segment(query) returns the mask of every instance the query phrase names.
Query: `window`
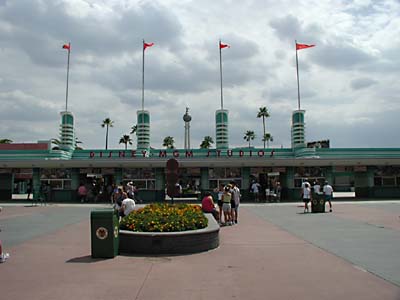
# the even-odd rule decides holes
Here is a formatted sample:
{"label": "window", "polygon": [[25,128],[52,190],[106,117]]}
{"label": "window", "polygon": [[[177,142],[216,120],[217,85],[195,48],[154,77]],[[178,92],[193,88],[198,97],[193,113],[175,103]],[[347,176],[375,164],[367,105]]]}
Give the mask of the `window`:
{"label": "window", "polygon": [[71,189],[71,177],[70,170],[68,169],[41,169],[40,179],[41,183],[45,182],[49,185],[51,189]]}

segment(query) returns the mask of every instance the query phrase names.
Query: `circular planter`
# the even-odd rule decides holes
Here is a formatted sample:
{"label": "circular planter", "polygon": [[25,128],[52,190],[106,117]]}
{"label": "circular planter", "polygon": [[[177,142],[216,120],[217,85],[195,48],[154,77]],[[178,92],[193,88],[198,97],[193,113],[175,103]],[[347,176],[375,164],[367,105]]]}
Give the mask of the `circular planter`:
{"label": "circular planter", "polygon": [[120,253],[147,254],[180,254],[195,253],[205,251],[219,247],[219,226],[211,214],[204,214],[208,219],[208,226],[202,229],[178,232],[136,232],[124,230],[120,230],[119,235],[119,249]]}

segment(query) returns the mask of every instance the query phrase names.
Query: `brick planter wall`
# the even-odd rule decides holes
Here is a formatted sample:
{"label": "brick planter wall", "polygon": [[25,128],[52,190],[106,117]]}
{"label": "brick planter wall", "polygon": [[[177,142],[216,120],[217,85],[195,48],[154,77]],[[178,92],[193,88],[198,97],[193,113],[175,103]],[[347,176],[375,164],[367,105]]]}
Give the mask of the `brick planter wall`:
{"label": "brick planter wall", "polygon": [[144,254],[180,254],[195,253],[210,250],[219,247],[219,226],[211,214],[205,214],[208,219],[208,226],[203,229],[179,232],[162,232],[158,233],[152,232],[136,232],[121,230],[119,236],[120,240],[119,245],[119,250],[121,254],[125,253]]}

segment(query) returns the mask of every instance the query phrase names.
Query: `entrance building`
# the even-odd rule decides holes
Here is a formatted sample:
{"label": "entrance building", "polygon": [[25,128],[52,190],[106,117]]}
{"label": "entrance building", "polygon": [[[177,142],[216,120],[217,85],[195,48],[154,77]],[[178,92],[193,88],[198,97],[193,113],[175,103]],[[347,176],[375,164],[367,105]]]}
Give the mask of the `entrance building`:
{"label": "entrance building", "polygon": [[16,144],[0,145],[0,200],[9,200],[12,193],[26,193],[28,186],[32,184],[34,196],[38,198],[38,192],[42,183],[48,184],[51,189],[51,200],[72,202],[77,200],[76,193],[78,186],[82,183],[90,188],[92,201],[109,201],[109,192],[112,184],[118,185],[132,181],[138,187],[140,199],[147,201],[161,201],[165,199],[165,171],[167,159],[176,158],[180,164],[179,181],[183,190],[183,196],[193,197],[208,191],[212,191],[220,185],[235,181],[241,189],[244,201],[252,199],[249,190],[253,181],[257,181],[261,186],[263,192],[267,189],[273,190],[278,181],[282,188],[282,200],[291,201],[299,201],[301,183],[306,179],[312,184],[317,181],[322,185],[326,180],[332,185],[335,191],[354,191],[357,198],[387,198],[400,197],[400,149],[328,149],[321,148],[279,149],[241,148],[225,149],[173,149],[127,150],[52,150],[48,141],[32,144]]}

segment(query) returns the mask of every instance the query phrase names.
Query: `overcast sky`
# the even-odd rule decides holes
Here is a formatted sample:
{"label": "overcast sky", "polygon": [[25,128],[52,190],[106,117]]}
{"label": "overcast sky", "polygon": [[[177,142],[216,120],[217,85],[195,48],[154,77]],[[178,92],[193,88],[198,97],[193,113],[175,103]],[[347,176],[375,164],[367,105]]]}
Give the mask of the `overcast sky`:
{"label": "overcast sky", "polygon": [[103,120],[108,117],[114,121],[114,127],[109,130],[109,148],[124,148],[118,141],[136,122],[136,111],[141,109],[142,39],[156,44],[146,50],[145,75],[145,108],[151,113],[151,147],[161,148],[164,137],[173,136],[176,148],[184,148],[184,123],[182,118],[188,106],[192,115],[191,130],[191,147],[198,148],[205,135],[215,138],[215,111],[220,108],[219,39],[231,46],[222,50],[224,97],[224,108],[229,110],[230,147],[247,146],[243,136],[247,130],[253,130],[257,136],[252,145],[262,147],[262,120],[256,117],[260,107],[267,107],[271,116],[267,121],[267,130],[275,138],[272,147],[290,147],[290,122],[292,111],[297,109],[297,94],[295,41],[316,46],[298,51],[301,95],[301,108],[306,110],[306,141],[329,139],[332,147],[400,147],[399,131],[400,103],[400,3],[396,0],[291,1],[255,0],[192,0],[125,1],[121,0],[0,0],[0,138],[7,138],[17,142],[31,142],[58,137],[60,118],[59,113],[65,109],[67,51],[62,49],[62,44],[71,42],[71,53],[68,108],[75,116],[76,134],[85,149],[105,148],[105,129],[100,126]]}

